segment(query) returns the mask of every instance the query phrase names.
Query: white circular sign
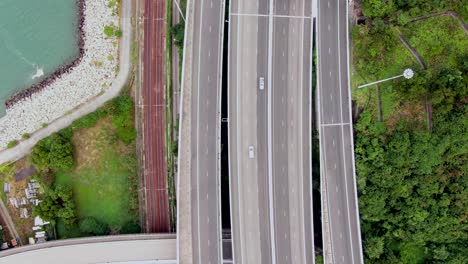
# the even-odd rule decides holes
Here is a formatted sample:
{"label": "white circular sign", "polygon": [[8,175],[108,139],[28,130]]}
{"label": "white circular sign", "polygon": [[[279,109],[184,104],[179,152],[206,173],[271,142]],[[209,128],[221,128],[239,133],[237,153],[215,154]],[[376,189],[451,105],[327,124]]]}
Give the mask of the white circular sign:
{"label": "white circular sign", "polygon": [[409,69],[405,69],[403,73],[403,76],[407,79],[411,79],[414,75],[414,73],[412,69],[408,68]]}

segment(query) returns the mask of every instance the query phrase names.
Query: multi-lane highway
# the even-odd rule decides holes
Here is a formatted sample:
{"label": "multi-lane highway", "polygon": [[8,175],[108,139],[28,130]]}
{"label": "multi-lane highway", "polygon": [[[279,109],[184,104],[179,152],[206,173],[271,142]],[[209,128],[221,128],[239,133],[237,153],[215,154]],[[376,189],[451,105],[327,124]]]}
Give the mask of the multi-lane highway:
{"label": "multi-lane highway", "polygon": [[[229,46],[229,140],[231,214],[235,263],[313,263],[313,239],[311,208],[310,140],[311,40],[311,1],[297,0],[232,0],[230,9]],[[265,79],[264,89],[260,90],[260,77]],[[249,147],[253,147],[254,157],[249,154]]]}
{"label": "multi-lane highway", "polygon": [[322,181],[325,197],[322,197],[323,205],[328,214],[324,216],[328,223],[328,229],[324,230],[325,246],[325,263],[363,263],[357,202],[356,186],[354,166],[353,141],[351,111],[351,102],[349,86],[349,76],[347,6],[347,0],[325,0],[318,2],[318,77],[319,125]]}
{"label": "multi-lane highway", "polygon": [[164,110],[164,92],[165,88],[164,81],[165,74],[164,70],[165,8],[165,1],[161,0],[157,1],[144,0],[144,39],[143,60],[144,64],[143,95],[143,101],[144,129],[143,133],[144,151],[144,177],[146,204],[146,232],[155,233],[161,233],[169,232],[170,225],[169,220],[169,211],[167,181],[167,174],[165,156],[165,140],[164,135],[165,131]]}
{"label": "multi-lane highway", "polygon": [[191,86],[191,135],[186,135],[191,137],[191,197],[192,241],[193,263],[208,264],[222,263],[221,238],[220,175],[220,129],[222,57],[224,22],[224,1],[208,0],[192,1],[194,27],[192,47],[192,56],[191,67],[192,71]]}

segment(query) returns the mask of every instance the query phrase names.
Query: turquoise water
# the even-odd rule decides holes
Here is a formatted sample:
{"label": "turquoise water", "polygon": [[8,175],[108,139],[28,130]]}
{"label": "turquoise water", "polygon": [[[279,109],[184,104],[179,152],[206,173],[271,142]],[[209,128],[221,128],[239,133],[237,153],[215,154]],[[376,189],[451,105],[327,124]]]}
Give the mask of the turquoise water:
{"label": "turquoise water", "polygon": [[[54,72],[60,66],[73,60],[79,52],[76,34],[78,29],[77,0],[0,0],[0,117],[4,115],[4,103],[6,99],[17,91],[24,89]],[[43,76],[35,77],[41,75],[43,70]]]}

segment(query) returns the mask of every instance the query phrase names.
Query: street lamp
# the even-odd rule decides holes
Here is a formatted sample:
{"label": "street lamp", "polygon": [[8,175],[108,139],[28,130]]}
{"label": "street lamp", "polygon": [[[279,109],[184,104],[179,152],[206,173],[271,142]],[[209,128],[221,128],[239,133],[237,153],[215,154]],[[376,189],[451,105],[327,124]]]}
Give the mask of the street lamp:
{"label": "street lamp", "polygon": [[407,79],[411,79],[414,75],[414,71],[412,69],[408,68],[404,70],[403,74],[389,78],[377,81],[362,85],[358,86],[358,88],[362,88],[370,86],[375,84],[384,82],[390,80],[398,78],[403,77]]}

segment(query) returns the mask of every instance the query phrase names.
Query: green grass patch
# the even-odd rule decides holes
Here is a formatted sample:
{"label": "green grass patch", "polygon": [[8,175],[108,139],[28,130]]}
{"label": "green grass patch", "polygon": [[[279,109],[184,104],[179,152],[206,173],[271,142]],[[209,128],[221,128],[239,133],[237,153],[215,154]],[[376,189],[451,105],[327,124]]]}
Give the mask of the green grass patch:
{"label": "green grass patch", "polygon": [[55,184],[60,184],[72,187],[75,201],[76,201],[78,218],[82,218],[91,216],[107,224],[113,229],[119,229],[127,222],[131,220],[137,220],[137,216],[130,214],[130,195],[128,191],[129,183],[129,174],[135,173],[133,164],[129,164],[127,158],[115,154],[115,150],[111,147],[102,150],[103,154],[101,158],[98,162],[98,167],[85,167],[77,169],[69,173],[57,173]]}
{"label": "green grass patch", "polygon": [[408,24],[402,29],[403,35],[407,38],[410,45],[416,49],[426,63],[429,71],[434,71],[436,72],[442,69],[452,68],[456,68],[460,62],[459,58],[460,54],[468,54],[468,38],[457,20],[449,16],[439,16]]}
{"label": "green grass patch", "polygon": [[[353,68],[351,78],[352,95],[358,107],[363,107],[370,110],[375,117],[377,116],[377,110],[376,85],[362,89],[356,88],[360,85],[387,78],[402,74],[403,70],[407,68],[420,69],[420,67],[415,59],[412,55],[400,41],[397,30],[393,27],[384,25],[375,25],[371,27],[360,25],[353,28],[352,32],[353,54]],[[382,110],[383,118],[386,119],[395,112],[400,100],[396,95],[393,88],[398,81],[397,80],[379,84],[382,103]]]}
{"label": "green grass patch", "polygon": [[[92,217],[108,225],[113,233],[118,233],[127,222],[136,222],[138,218],[137,189],[136,174],[136,154],[134,150],[134,144],[127,145],[118,139],[117,132],[109,118],[102,118],[92,127],[75,132],[73,136],[72,141],[76,149],[75,153],[76,165],[74,169],[69,172],[57,172],[54,184],[67,186],[72,188],[77,209],[76,214],[78,220],[88,217]],[[58,221],[57,230],[59,238],[82,236],[78,234],[76,226],[62,227]]]}

